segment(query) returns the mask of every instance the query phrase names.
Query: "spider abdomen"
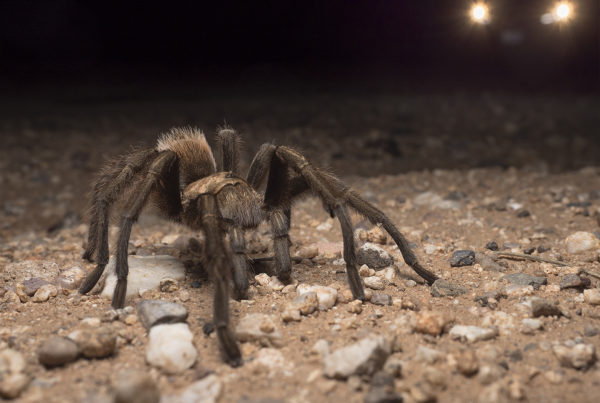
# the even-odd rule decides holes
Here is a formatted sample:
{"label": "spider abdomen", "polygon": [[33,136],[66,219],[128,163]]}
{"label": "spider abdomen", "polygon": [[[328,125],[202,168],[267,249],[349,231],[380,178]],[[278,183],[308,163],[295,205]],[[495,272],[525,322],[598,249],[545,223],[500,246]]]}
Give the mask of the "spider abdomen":
{"label": "spider abdomen", "polygon": [[[183,192],[184,222],[193,227],[199,227],[199,222],[194,219],[200,216],[196,214],[197,204],[196,200],[202,195],[210,194],[216,197],[217,205],[220,216],[224,221],[229,222],[236,226],[244,228],[252,228],[257,226],[263,218],[261,203],[261,199],[257,192],[243,179],[233,175],[228,172],[219,172],[196,181],[187,186]],[[186,220],[186,216],[195,221],[192,222]]]}

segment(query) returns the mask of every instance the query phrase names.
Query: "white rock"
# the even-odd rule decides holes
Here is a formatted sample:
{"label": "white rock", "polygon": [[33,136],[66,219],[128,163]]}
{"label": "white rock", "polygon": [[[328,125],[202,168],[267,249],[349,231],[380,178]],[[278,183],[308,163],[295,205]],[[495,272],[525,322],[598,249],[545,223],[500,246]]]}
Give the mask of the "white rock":
{"label": "white rock", "polygon": [[600,248],[600,241],[594,234],[589,232],[580,231],[574,233],[570,235],[566,238],[566,244],[568,253],[575,254],[591,250]]}
{"label": "white rock", "polygon": [[[128,256],[129,271],[127,285],[127,297],[139,295],[140,290],[145,290],[158,289],[160,285],[161,280],[168,278],[178,281],[183,281],[185,278],[185,267],[181,261],[169,255],[159,255],[155,256]],[[101,295],[108,299],[112,299],[117,280],[115,272],[115,258],[112,256],[106,268],[107,275],[104,288]]]}
{"label": "white rock", "polygon": [[444,353],[434,349],[419,345],[415,354],[415,360],[419,362],[424,362],[429,364],[433,364],[441,360],[445,357]]}
{"label": "white rock", "polygon": [[259,313],[253,313],[247,315],[241,319],[236,327],[236,333],[237,337],[240,342],[246,342],[257,341],[263,345],[267,346],[272,345],[279,345],[281,340],[281,334],[275,324],[275,318],[271,315],[267,315]]}
{"label": "white rock", "polygon": [[35,293],[31,300],[34,302],[43,302],[47,301],[51,298],[56,297],[58,291],[56,287],[52,284],[45,284],[38,289]]}
{"label": "white rock", "polygon": [[212,374],[196,382],[195,382],[186,388],[178,399],[174,399],[176,403],[212,403],[216,402],[222,391],[222,384],[217,375]]}
{"label": "white rock", "polygon": [[331,309],[335,304],[337,300],[338,296],[337,290],[331,287],[317,285],[301,284],[296,288],[298,295],[301,295],[310,292],[315,292],[317,296],[318,302],[318,306],[319,310],[324,311]]}
{"label": "white rock", "polygon": [[323,371],[325,376],[332,378],[338,378],[345,379],[352,375],[371,375],[382,368],[391,351],[391,347],[389,341],[382,336],[369,336],[356,343],[346,347],[341,348],[323,358]]}
{"label": "white rock", "polygon": [[583,294],[584,298],[584,301],[591,305],[600,305],[600,289],[596,288],[597,289],[590,289],[584,290]]}
{"label": "white rock", "polygon": [[323,339],[319,339],[313,346],[311,351],[323,357],[327,356],[330,352],[329,347],[329,342],[326,341],[328,340]]}
{"label": "white rock", "polygon": [[255,355],[251,365],[254,369],[254,372],[260,372],[261,369],[266,369],[268,373],[269,377],[271,377],[283,375],[288,377],[293,375],[293,364],[288,360],[284,356],[279,350],[272,348],[262,348]]}
{"label": "white rock", "polygon": [[544,329],[543,328],[543,323],[540,319],[530,318],[526,318],[521,321],[522,325],[521,332],[527,334],[533,334],[535,331]]}
{"label": "white rock", "polygon": [[160,368],[166,372],[173,374],[182,372],[190,367],[195,363],[197,356],[197,352],[192,342],[194,337],[186,323],[178,323],[172,324],[157,325],[151,328],[149,334],[149,341],[146,354],[146,359],[149,364]]}
{"label": "white rock", "polygon": [[495,338],[498,334],[498,329],[494,328],[483,328],[475,326],[456,325],[450,330],[449,334],[452,339],[464,341],[474,342],[487,340]]}
{"label": "white rock", "polygon": [[266,287],[268,286],[270,281],[270,277],[268,274],[264,273],[261,273],[255,276],[255,281],[260,285],[264,287]]}
{"label": "white rock", "polygon": [[592,365],[596,360],[594,344],[576,344],[575,346],[571,347],[560,345],[556,345],[552,348],[554,353],[563,366],[571,367],[577,369],[583,369]]}
{"label": "white rock", "polygon": [[396,277],[396,271],[394,267],[387,267],[377,272],[376,275],[388,281],[389,282],[394,282],[394,281]]}
{"label": "white rock", "polygon": [[363,280],[365,286],[372,289],[377,290],[381,290],[385,289],[385,283],[383,279],[381,277],[377,276],[372,276],[368,277],[364,277]]}
{"label": "white rock", "polygon": [[485,327],[490,327],[494,326],[498,328],[501,335],[510,335],[512,330],[515,328],[514,320],[513,316],[505,312],[501,311],[493,311],[486,314],[482,320],[481,325]]}
{"label": "white rock", "polygon": [[327,231],[331,230],[333,224],[333,220],[332,219],[328,219],[328,220],[318,225],[316,228],[319,231]]}

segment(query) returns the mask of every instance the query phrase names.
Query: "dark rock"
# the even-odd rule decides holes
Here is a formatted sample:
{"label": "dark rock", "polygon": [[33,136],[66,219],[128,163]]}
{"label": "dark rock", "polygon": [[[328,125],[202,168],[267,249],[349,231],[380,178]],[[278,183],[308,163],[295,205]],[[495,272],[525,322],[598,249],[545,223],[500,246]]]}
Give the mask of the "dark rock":
{"label": "dark rock", "polygon": [[536,298],[531,301],[532,309],[532,313],[533,317],[548,316],[561,316],[562,312],[557,305],[552,304],[551,302],[540,298]]}
{"label": "dark rock", "polygon": [[380,305],[384,306],[391,305],[392,303],[392,298],[390,295],[381,293],[373,293],[370,302],[376,305]]}
{"label": "dark rock", "polygon": [[378,246],[372,243],[367,242],[358,249],[356,257],[359,265],[366,264],[370,268],[374,269],[383,268],[389,266],[393,264],[393,259],[389,253]]}
{"label": "dark rock", "polygon": [[589,287],[591,283],[590,279],[583,277],[578,276],[580,275],[574,274],[568,274],[561,278],[560,285],[560,289],[564,289],[573,288],[579,289]]}
{"label": "dark rock", "polygon": [[517,211],[517,218],[522,218],[529,217],[531,214],[528,210],[524,209]]}
{"label": "dark rock", "polygon": [[203,325],[202,329],[205,335],[208,336],[214,331],[214,326],[212,322],[208,322]]}
{"label": "dark rock", "polygon": [[183,322],[187,319],[188,313],[187,309],[182,305],[170,302],[159,300],[142,300],[137,305],[137,310],[140,320],[146,329],[149,330],[152,326],[160,324],[174,323]]}
{"label": "dark rock", "polygon": [[39,362],[46,367],[50,367],[59,366],[73,361],[79,356],[79,349],[76,343],[68,338],[53,336],[46,340],[40,347],[37,352]]}
{"label": "dark rock", "polygon": [[448,281],[441,279],[437,279],[431,287],[431,295],[435,297],[452,296],[458,296],[466,293],[468,291],[465,287],[447,282]]}
{"label": "dark rock", "polygon": [[537,250],[536,249],[535,247],[529,247],[531,248],[524,249],[524,253],[530,255]]}
{"label": "dark rock", "polygon": [[538,245],[537,252],[539,253],[543,253],[550,250],[552,249],[549,247],[543,246],[545,245],[540,245],[539,247]]}
{"label": "dark rock", "polygon": [[525,286],[530,285],[537,289],[539,286],[547,284],[547,277],[542,277],[534,276],[524,273],[513,273],[511,274],[505,275],[501,277],[501,280],[505,280],[512,284]]}
{"label": "dark rock", "polygon": [[472,265],[475,261],[475,252],[471,250],[456,250],[450,259],[450,263],[452,267],[458,267]]}
{"label": "dark rock", "polygon": [[538,344],[536,343],[530,343],[524,346],[523,351],[527,351],[536,349],[538,346]]}
{"label": "dark rock", "polygon": [[485,248],[494,251],[498,251],[499,248],[497,243],[494,241],[489,241],[485,246]]}

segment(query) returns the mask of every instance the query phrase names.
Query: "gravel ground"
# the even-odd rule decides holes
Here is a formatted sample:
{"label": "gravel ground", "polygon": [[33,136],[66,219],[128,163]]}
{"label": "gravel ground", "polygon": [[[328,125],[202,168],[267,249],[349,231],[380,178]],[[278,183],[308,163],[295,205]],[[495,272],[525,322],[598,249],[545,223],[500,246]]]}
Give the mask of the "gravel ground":
{"label": "gravel ground", "polygon": [[[215,98],[201,102],[160,100],[133,102],[108,99],[96,104],[70,95],[51,105],[10,104],[2,121],[0,240],[0,396],[21,401],[128,401],[127,393],[165,402],[210,400],[250,402],[382,401],[557,401],[593,402],[600,391],[600,367],[596,359],[600,341],[599,255],[600,177],[594,131],[598,126],[598,99],[582,97],[538,98],[491,94],[406,97],[316,96],[308,100],[244,99],[233,102]],[[355,214],[357,246],[368,240],[389,253],[394,262],[381,268],[360,268],[371,300],[361,304],[352,301],[341,261],[341,234],[338,223],[327,216],[318,201],[310,197],[295,204],[291,227],[292,254],[304,257],[293,268],[294,285],[282,289],[257,271],[249,300],[229,303],[234,325],[257,313],[261,334],[242,344],[245,365],[235,369],[223,364],[211,324],[213,287],[204,274],[194,238],[202,242],[203,236],[146,212],[132,231],[129,252],[136,257],[170,255],[186,266],[184,278],[130,298],[126,310],[111,313],[110,301],[98,295],[80,296],[74,291],[82,273],[94,267],[80,259],[88,225],[83,213],[90,182],[105,157],[125,152],[131,144],[151,145],[153,136],[172,125],[190,124],[209,129],[225,117],[245,135],[247,155],[265,141],[298,145],[315,161],[330,167],[363,196],[387,213],[409,240],[421,262],[446,281],[429,288],[411,273],[391,239]],[[170,370],[146,358],[153,337],[137,304],[142,298],[174,302],[188,310],[183,329],[190,329],[197,358],[182,369]],[[335,305],[292,319],[293,301],[305,292],[307,284],[332,287],[316,293],[333,293]],[[252,257],[271,253],[269,227],[264,226],[246,237]],[[45,353],[61,350],[69,363],[53,367]],[[364,366],[344,370],[341,357]],[[61,347],[43,347],[54,336],[60,336]],[[527,256],[518,259],[506,252]]]}

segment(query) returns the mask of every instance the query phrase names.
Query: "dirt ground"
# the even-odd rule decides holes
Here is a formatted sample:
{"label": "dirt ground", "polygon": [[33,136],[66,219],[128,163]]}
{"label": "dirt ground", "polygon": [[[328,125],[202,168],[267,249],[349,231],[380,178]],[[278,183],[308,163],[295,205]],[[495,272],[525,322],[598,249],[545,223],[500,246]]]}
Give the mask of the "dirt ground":
{"label": "dirt ground", "polygon": [[[45,303],[21,302],[6,299],[20,280],[0,275],[0,350],[9,347],[23,353],[31,382],[15,401],[77,402],[101,400],[110,395],[118,373],[124,369],[139,369],[149,373],[163,395],[175,394],[210,372],[217,375],[222,385],[219,402],[314,402],[338,400],[361,403],[371,387],[369,376],[347,381],[326,379],[321,373],[323,363],[313,347],[320,338],[329,342],[332,351],[375,333],[400,343],[393,355],[402,361],[402,374],[394,379],[394,389],[407,401],[503,401],[594,402],[600,393],[600,368],[597,362],[582,370],[562,366],[552,346],[567,343],[589,344],[600,350],[600,307],[584,301],[581,289],[559,289],[565,275],[583,270],[600,274],[597,250],[569,254],[564,239],[580,230],[598,235],[600,211],[600,167],[596,135],[600,120],[600,101],[595,97],[571,95],[562,97],[491,94],[470,94],[403,96],[316,95],[310,98],[225,99],[217,96],[200,101],[163,98],[135,100],[107,97],[93,102],[75,93],[37,103],[18,98],[2,109],[0,158],[0,274],[8,266],[23,262],[55,264],[62,269],[78,266],[89,272],[94,267],[80,258],[87,234],[86,195],[94,175],[106,157],[121,154],[134,144],[151,145],[156,135],[174,125],[197,125],[209,133],[225,120],[245,136],[244,167],[262,141],[299,146],[316,164],[331,167],[343,180],[386,213],[411,242],[420,261],[443,279],[466,287],[467,293],[454,297],[433,297],[428,285],[417,283],[389,236],[383,247],[394,257],[397,275],[381,292],[394,298],[394,305],[382,306],[366,302],[360,315],[348,312],[348,303],[339,301],[334,308],[303,317],[301,322],[275,323],[282,334],[283,363],[272,368],[252,364],[262,346],[251,343],[241,345],[246,365],[234,369],[221,362],[214,333],[208,336],[202,331],[212,314],[212,284],[191,270],[176,292],[155,292],[157,298],[180,303],[190,311],[188,321],[199,356],[195,366],[178,375],[168,375],[144,362],[148,335],[140,321],[112,323],[120,335],[116,353],[105,359],[84,359],[50,370],[39,364],[36,349],[50,335],[66,335],[85,318],[102,317],[110,307],[110,301],[65,290]],[[291,225],[292,254],[305,245],[321,248],[318,257],[294,264],[293,277],[302,283],[334,286],[341,292],[348,289],[344,267],[336,264],[342,240],[339,225],[324,212],[319,201],[310,197],[295,204]],[[169,254],[185,260],[185,246],[163,243],[165,236],[176,234],[203,237],[187,229],[158,219],[149,210],[131,232],[130,254]],[[491,340],[467,343],[452,339],[446,331],[439,337],[420,333],[408,324],[425,311],[438,312],[454,324],[498,327],[500,334]],[[504,250],[565,262],[567,267],[530,260],[497,259],[498,272],[477,264],[451,268],[449,261],[454,251],[466,249],[493,255],[484,245],[493,240]],[[250,313],[278,314],[293,297],[254,284],[251,300],[230,303],[233,323]],[[546,286],[512,289],[495,303],[483,304],[476,299],[490,291],[507,290],[501,277],[512,272],[547,277]],[[525,303],[533,295],[557,304],[565,315],[541,317],[543,328],[532,332],[523,331],[522,319],[532,316]],[[476,352],[480,375],[466,376],[456,367],[467,350]],[[417,353],[419,345],[441,352],[441,358],[429,361]],[[270,230],[261,227],[253,241],[269,246]],[[486,366],[501,372],[489,381],[480,376]],[[369,223],[354,214],[355,228],[372,229]],[[588,288],[597,287],[599,278],[584,274],[590,281]],[[490,391],[494,386],[507,393],[493,397]],[[182,302],[182,292],[189,293],[189,300]]]}

